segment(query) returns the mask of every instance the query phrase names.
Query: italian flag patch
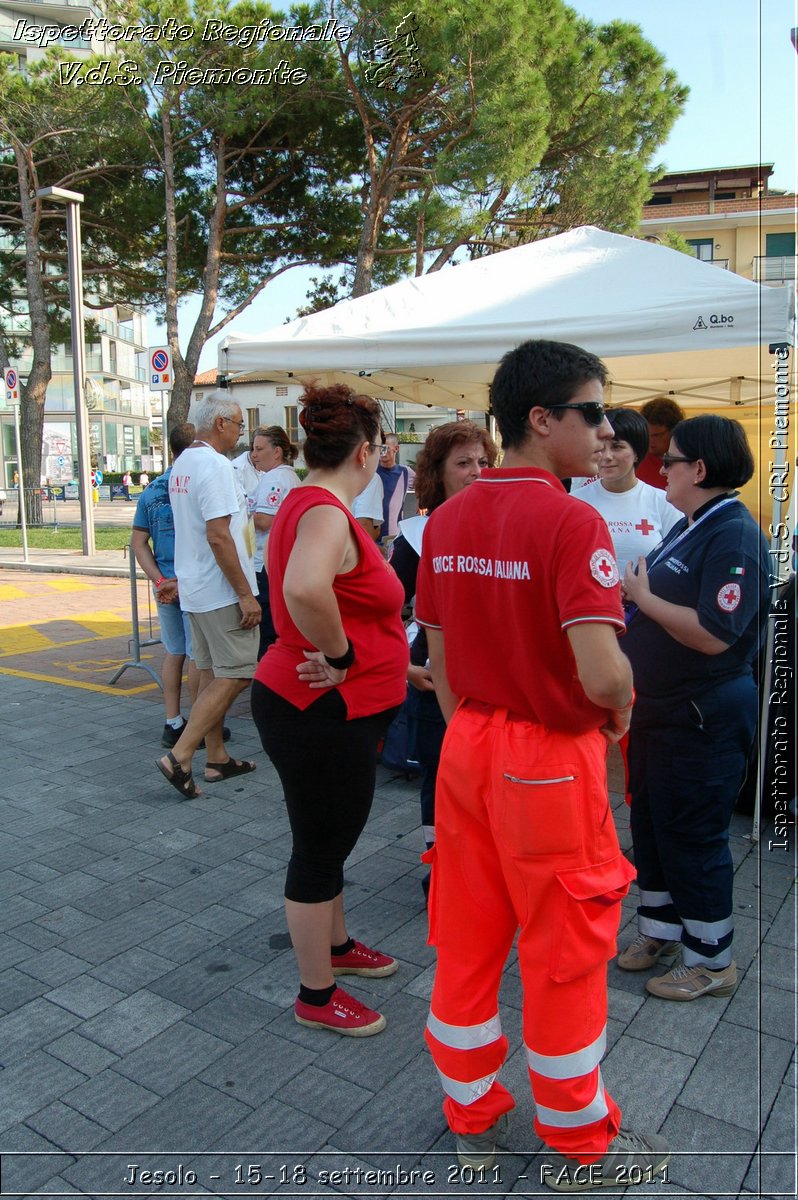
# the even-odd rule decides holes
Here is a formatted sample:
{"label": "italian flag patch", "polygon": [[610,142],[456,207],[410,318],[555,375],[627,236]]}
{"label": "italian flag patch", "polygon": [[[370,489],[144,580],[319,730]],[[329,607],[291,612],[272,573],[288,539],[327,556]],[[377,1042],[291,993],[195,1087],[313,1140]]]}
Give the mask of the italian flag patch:
{"label": "italian flag patch", "polygon": [[730,570],[730,574],[734,576],[745,576],[745,568],[740,566],[741,567],[732,567]]}

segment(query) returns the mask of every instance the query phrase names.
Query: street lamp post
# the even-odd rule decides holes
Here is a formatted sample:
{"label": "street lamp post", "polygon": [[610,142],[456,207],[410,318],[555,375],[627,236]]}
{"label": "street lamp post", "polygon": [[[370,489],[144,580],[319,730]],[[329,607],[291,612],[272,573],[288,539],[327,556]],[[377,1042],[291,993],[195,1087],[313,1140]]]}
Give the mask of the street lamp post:
{"label": "street lamp post", "polygon": [[80,206],[84,198],[83,194],[56,187],[49,187],[37,190],[37,199],[47,200],[66,205],[67,243],[73,366],[73,385],[74,389],[82,542],[82,553],[88,556],[95,554],[94,518],[91,494],[91,473],[88,431],[85,401],[85,348],[80,220]]}

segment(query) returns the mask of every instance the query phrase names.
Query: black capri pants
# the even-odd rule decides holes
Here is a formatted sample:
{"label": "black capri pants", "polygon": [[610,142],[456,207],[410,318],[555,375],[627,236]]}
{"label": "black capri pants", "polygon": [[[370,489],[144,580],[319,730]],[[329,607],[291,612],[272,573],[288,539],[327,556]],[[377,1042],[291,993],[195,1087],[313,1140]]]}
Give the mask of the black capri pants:
{"label": "black capri pants", "polygon": [[255,679],[252,688],[252,713],[263,747],[281,779],[293,840],[284,893],[287,900],[305,903],[317,903],[335,899],[343,889],[343,866],[365,826],[373,801],[378,744],[397,711],[395,707],[368,717],[346,720],[346,704],[337,689],[325,690],[306,710],[300,710]]}

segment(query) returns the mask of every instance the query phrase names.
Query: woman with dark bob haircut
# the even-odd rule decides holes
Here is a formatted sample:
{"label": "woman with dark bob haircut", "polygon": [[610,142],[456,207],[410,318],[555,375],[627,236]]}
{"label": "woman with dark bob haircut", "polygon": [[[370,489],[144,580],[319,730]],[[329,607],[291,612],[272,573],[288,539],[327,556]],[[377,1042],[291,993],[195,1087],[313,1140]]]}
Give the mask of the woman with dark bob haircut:
{"label": "woman with dark bob haircut", "polygon": [[667,499],[684,514],[656,550],[625,569],[624,590],[631,605],[623,647],[633,666],[637,696],[631,720],[629,758],[632,830],[640,896],[637,938],[619,955],[619,967],[632,971],[647,969],[681,951],[681,963],[646,984],[649,993],[667,1000],[690,1001],[705,995],[728,996],[737,987],[737,969],[732,957],[733,866],[728,841],[729,825],[755,735],[758,707],[754,665],[766,624],[769,598],[768,551],[764,536],[734,490],[753,476],[754,463],[743,429],[737,422],[711,414],[677,423],[662,462]]}
{"label": "woman with dark bob haircut", "polygon": [[[493,467],[499,451],[485,429],[470,420],[439,425],[431,430],[416,461],[415,492],[419,506],[428,513],[400,522],[400,535],[393,543],[390,561],[404,587],[406,604],[414,599],[424,528],[429,513],[477,479],[485,467]],[[427,852],[434,842],[434,794],[445,724],[435,693],[429,668],[426,629],[420,628],[411,645],[406,708],[409,740],[408,756],[421,764],[421,784],[420,795],[422,826]],[[428,875],[423,881],[425,895],[429,889]]]}
{"label": "woman with dark bob haircut", "polygon": [[375,400],[341,385],[327,388],[308,386],[301,400],[300,423],[305,431],[304,456],[310,470],[305,481],[285,496],[271,526],[267,552],[272,613],[278,637],[258,666],[252,690],[253,715],[265,750],[282,782],[293,841],[285,885],[285,913],[301,979],[294,1017],[300,1024],[353,1036],[370,1036],[385,1027],[385,1017],[336,986],[335,977],[348,974],[377,978],[393,974],[399,963],[394,959],[349,937],[343,906],[343,866],[365,826],[374,796],[377,745],[404,698],[408,651],[401,615],[403,588],[375,545],[351,514],[351,505],[376,472],[380,446],[379,406]]}
{"label": "woman with dark bob haircut", "polygon": [[622,577],[627,562],[634,561],[656,546],[679,519],[680,514],[667,500],[663,491],[638,478],[636,470],[648,451],[648,427],[643,417],[635,410],[619,408],[607,410],[606,417],[613,430],[613,439],[606,441],[598,463],[598,478],[574,489],[573,495],[596,509],[607,522],[619,571]]}

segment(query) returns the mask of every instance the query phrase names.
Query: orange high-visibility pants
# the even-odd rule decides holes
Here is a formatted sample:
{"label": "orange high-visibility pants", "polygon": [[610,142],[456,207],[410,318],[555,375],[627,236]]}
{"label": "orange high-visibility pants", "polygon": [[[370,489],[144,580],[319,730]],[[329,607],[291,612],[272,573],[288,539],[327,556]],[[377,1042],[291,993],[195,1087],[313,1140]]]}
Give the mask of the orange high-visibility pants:
{"label": "orange high-visibility pants", "polygon": [[605,1047],[607,999],[606,961],[615,954],[621,901],[635,872],[619,849],[606,788],[606,742],[597,731],[575,737],[507,716],[507,712],[467,701],[459,707],[447,731],[438,776],[436,799],[436,839],[430,899],[430,942],[437,947],[437,965],[426,1038],[445,1091],[444,1111],[453,1132],[481,1133],[515,1105],[512,1096],[496,1079],[509,1045],[499,1024],[498,993],[504,965],[519,926],[518,956],[523,990],[523,1033],[536,1114],[535,1129],[550,1147],[586,1163],[599,1158],[620,1127],[620,1110],[604,1088],[599,1065]]}

